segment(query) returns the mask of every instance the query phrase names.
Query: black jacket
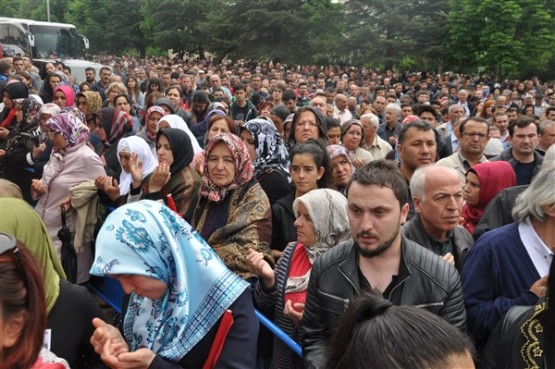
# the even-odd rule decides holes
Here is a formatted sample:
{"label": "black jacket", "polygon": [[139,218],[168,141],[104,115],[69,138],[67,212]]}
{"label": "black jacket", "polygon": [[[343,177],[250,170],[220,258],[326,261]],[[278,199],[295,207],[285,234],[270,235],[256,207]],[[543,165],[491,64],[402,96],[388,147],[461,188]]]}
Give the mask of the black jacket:
{"label": "black jacket", "polygon": [[[513,156],[512,152],[512,148],[508,148],[502,152],[499,156],[494,157],[489,161],[505,161],[509,163],[513,168],[516,175],[517,171],[517,167],[519,163]],[[519,185],[525,185],[530,183],[532,179],[540,170],[543,163],[543,157],[538,152],[534,151],[534,164],[535,164],[532,176],[527,183],[516,183]],[[519,179],[517,174],[517,181]]]}
{"label": "black jacket", "polygon": [[[303,354],[307,368],[323,368],[325,364],[326,346],[329,338],[338,324],[341,317],[351,301],[360,294],[358,254],[354,241],[351,239],[331,249],[316,260],[311,272],[303,318],[301,322],[303,333]],[[396,305],[412,305],[423,308],[441,317],[463,331],[466,326],[466,317],[459,274],[453,266],[423,247],[403,237],[401,262],[408,271],[408,276],[401,280],[385,297]]]}
{"label": "black jacket", "polygon": [[272,206],[272,236],[271,249],[276,250],[283,251],[290,242],[297,240],[297,233],[294,224],[295,218],[292,206],[295,198],[295,189],[290,194],[276,201]]}
{"label": "black jacket", "polygon": [[[457,270],[461,270],[466,254],[471,246],[473,245],[474,241],[469,232],[463,226],[457,226],[453,231],[453,247],[455,254],[455,263]],[[407,238],[426,248],[431,251],[433,251],[432,240],[427,234],[422,223],[420,216],[418,214],[402,227],[402,234]]]}

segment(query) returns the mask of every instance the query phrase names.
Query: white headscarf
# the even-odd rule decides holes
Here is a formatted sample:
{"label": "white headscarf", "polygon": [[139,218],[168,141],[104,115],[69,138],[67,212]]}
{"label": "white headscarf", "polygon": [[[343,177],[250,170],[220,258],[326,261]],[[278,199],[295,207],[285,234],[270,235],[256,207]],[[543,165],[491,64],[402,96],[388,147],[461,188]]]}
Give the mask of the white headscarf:
{"label": "white headscarf", "polygon": [[180,116],[173,114],[167,115],[162,117],[157,124],[156,132],[158,131],[161,123],[165,121],[169,124],[171,128],[179,129],[187,133],[191,141],[192,147],[193,145],[193,150],[195,155],[198,153],[203,151],[198,142],[196,138],[191,131],[187,124]]}
{"label": "white headscarf", "polygon": [[[158,162],[147,143],[143,138],[136,136],[131,136],[120,139],[118,143],[117,150],[117,157],[121,167],[121,160],[119,154],[120,152],[129,153],[136,153],[138,156],[138,160],[142,162],[143,170],[143,179],[155,170],[158,165]],[[119,182],[120,192],[122,196],[128,193],[133,179],[131,174],[125,171],[122,166]]]}

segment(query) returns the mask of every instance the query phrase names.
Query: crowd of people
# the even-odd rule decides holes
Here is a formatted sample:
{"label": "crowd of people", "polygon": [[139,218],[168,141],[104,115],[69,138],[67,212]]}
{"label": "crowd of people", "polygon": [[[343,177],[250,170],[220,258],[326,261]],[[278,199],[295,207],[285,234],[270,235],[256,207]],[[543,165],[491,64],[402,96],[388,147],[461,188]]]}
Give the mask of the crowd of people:
{"label": "crowd of people", "polygon": [[[555,85],[534,79],[494,81],[482,76],[385,71],[341,66],[289,66],[271,62],[213,61],[171,58],[93,57],[108,68],[87,68],[85,81],[77,81],[63,62],[54,60],[37,69],[26,55],[0,59],[0,89],[3,105],[0,114],[0,278],[1,288],[2,368],[330,368],[547,368],[555,365],[555,316],[549,296],[554,289],[555,211]],[[125,292],[122,321],[109,322],[85,285],[99,282],[98,276],[117,279]],[[256,307],[303,348],[301,355],[259,326]],[[72,234],[69,246],[61,230]]]}

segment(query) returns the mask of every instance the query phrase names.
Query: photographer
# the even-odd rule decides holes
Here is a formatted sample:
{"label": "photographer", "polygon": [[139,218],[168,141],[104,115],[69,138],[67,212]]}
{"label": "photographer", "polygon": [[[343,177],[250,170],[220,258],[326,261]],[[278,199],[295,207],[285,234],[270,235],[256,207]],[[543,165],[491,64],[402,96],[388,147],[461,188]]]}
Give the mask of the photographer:
{"label": "photographer", "polygon": [[33,202],[30,192],[31,181],[35,178],[34,163],[36,159],[45,149],[45,144],[40,142],[40,132],[38,122],[38,113],[41,105],[32,98],[14,99],[14,105],[16,112],[13,120],[9,127],[10,129],[5,148],[5,150],[0,150],[0,159],[2,162],[2,177],[15,183],[21,188],[24,199],[29,203]]}

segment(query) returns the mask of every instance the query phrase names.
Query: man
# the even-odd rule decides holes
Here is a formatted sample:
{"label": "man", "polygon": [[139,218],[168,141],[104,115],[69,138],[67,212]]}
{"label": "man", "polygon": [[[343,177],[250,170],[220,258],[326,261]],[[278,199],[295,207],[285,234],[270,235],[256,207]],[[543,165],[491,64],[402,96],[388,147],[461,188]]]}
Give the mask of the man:
{"label": "man", "polygon": [[448,262],[455,265],[457,270],[461,270],[466,254],[474,242],[472,237],[466,229],[458,224],[462,212],[463,200],[462,180],[454,170],[436,164],[423,167],[416,170],[410,181],[410,189],[415,209],[416,215],[403,226],[402,230],[404,236],[435,253]]}
{"label": "man", "polygon": [[380,123],[382,120],[382,114],[385,108],[386,104],[386,100],[384,96],[376,96],[372,106],[376,111],[379,118],[380,118]]}
{"label": "man", "polygon": [[420,105],[417,110],[418,110],[418,117],[423,121],[429,123],[432,127],[436,127],[438,123],[438,120],[437,113],[433,106],[427,105]]}
{"label": "man", "polygon": [[241,124],[257,117],[257,111],[254,105],[251,101],[247,99],[246,90],[246,85],[242,83],[238,83],[233,86],[235,101],[231,105],[230,110],[230,114],[234,121],[237,126],[240,126]]}
{"label": "man", "polygon": [[555,121],[555,106],[550,106],[545,109],[545,119]]}
{"label": "man", "polygon": [[276,84],[271,91],[271,101],[274,107],[278,106],[279,105],[283,105],[283,94],[285,90],[285,86],[281,84]]}
{"label": "man", "polygon": [[[399,167],[405,179],[407,186],[409,185],[412,176],[417,168],[434,163],[436,158],[436,152],[437,146],[436,135],[432,126],[421,121],[414,121],[404,126],[399,135],[399,139],[397,147],[399,158]],[[415,213],[412,198],[409,192],[409,200],[408,198],[409,208],[408,219],[412,219]]]}
{"label": "man", "polygon": [[309,106],[312,106],[319,109],[322,113],[323,116],[326,116],[326,101],[325,97],[320,96],[316,96],[309,102]]}
{"label": "man", "polygon": [[547,289],[547,275],[555,250],[555,240],[553,231],[555,227],[555,198],[553,194],[553,185],[555,181],[555,166],[550,165],[540,171],[528,188],[518,198],[512,212],[516,222],[492,230],[482,235],[476,244],[469,251],[461,274],[468,317],[469,331],[474,337],[478,348],[482,347],[495,325],[512,306],[521,305],[535,305],[538,299],[544,297]]}
{"label": "man", "polygon": [[161,87],[163,91],[165,91],[169,88],[172,83],[171,72],[170,70],[164,70],[162,74],[162,85]]}
{"label": "man", "polygon": [[457,95],[458,101],[457,105],[461,106],[464,110],[464,117],[469,117],[472,111],[472,110],[468,101],[468,91],[464,89],[460,89]]}
{"label": "man", "polygon": [[384,123],[380,126],[383,130],[385,135],[385,139],[389,142],[393,148],[397,143],[399,133],[403,126],[399,121],[401,114],[401,108],[398,104],[390,103],[385,107],[384,112]]}
{"label": "man", "polygon": [[181,73],[180,76],[180,85],[182,89],[183,95],[183,100],[187,108],[191,107],[192,103],[192,96],[196,88],[196,86],[194,86],[194,78],[191,74]]}
{"label": "man", "polygon": [[18,56],[14,56],[16,57],[13,57],[13,66],[14,68],[16,73],[19,72],[24,72],[25,70],[25,63],[22,57]]}
{"label": "man", "polygon": [[304,80],[299,82],[298,87],[298,93],[296,97],[296,103],[297,107],[300,107],[307,106],[310,100],[310,98],[308,90],[308,83]]}
{"label": "man", "polygon": [[252,102],[252,99],[255,94],[259,95],[262,100],[264,100],[268,97],[268,93],[262,90],[262,82],[261,75],[259,74],[253,74],[250,80],[251,91],[252,91],[250,98]]}
{"label": "man", "polygon": [[96,71],[95,69],[91,67],[87,67],[85,70],[85,74],[86,82],[93,86],[96,84]]}
{"label": "man", "polygon": [[535,149],[538,143],[539,126],[535,124],[534,118],[522,117],[512,122],[509,126],[509,132],[511,139],[511,147],[505,150],[498,156],[491,159],[492,161],[501,160],[509,162],[513,166],[517,179],[517,185],[522,185],[529,184],[534,176],[541,166],[543,161],[543,156],[536,152]]}
{"label": "man", "polygon": [[545,153],[549,147],[555,143],[555,120],[544,120],[539,126],[538,144],[537,145],[536,150],[540,155],[545,156]]}
{"label": "man", "polygon": [[93,90],[98,92],[100,94],[103,101],[106,100],[106,90],[110,83],[110,78],[112,74],[111,69],[108,67],[103,67],[100,69],[99,76],[100,74],[100,79],[97,83],[92,86]]}
{"label": "man", "polygon": [[210,93],[211,91],[212,93],[215,88],[221,88],[229,99],[233,98],[232,97],[231,91],[226,87],[222,85],[221,79],[219,75],[217,74],[212,74],[209,79],[210,85]]}
{"label": "man", "polygon": [[323,368],[325,364],[328,340],[350,302],[364,289],[374,289],[379,291],[395,305],[413,305],[422,307],[440,316],[460,329],[465,330],[465,314],[459,277],[455,268],[429,251],[400,234],[400,228],[408,213],[408,196],[406,184],[403,176],[391,161],[378,160],[370,163],[354,173],[347,187],[348,215],[352,238],[331,249],[316,260],[311,271],[303,317],[301,323],[303,334],[303,353],[308,368]]}
{"label": "man", "polygon": [[289,110],[291,114],[295,113],[298,108],[296,102],[297,97],[295,93],[292,89],[287,89],[283,92],[282,97],[282,101],[284,106]]}
{"label": "man", "polygon": [[509,116],[505,110],[505,112],[501,111],[502,112],[497,112],[493,115],[492,120],[493,125],[499,129],[500,136],[499,138],[503,144],[504,149],[510,148],[510,137],[508,129],[509,123],[510,121]]}
{"label": "man", "polygon": [[430,95],[428,91],[426,90],[419,90],[416,95],[416,99],[418,104],[423,105],[429,105],[430,97]]}
{"label": "man", "polygon": [[459,151],[452,154],[438,161],[437,164],[454,169],[458,174],[462,181],[464,181],[466,173],[471,167],[479,163],[488,161],[484,154],[484,150],[488,141],[489,125],[485,119],[478,117],[470,117],[462,121],[459,125],[459,129],[458,140],[460,144]]}
{"label": "man", "polygon": [[344,94],[338,93],[335,97],[334,101],[335,103],[334,114],[333,118],[339,120],[341,124],[342,124],[351,119],[353,119],[353,115],[351,113],[347,108],[347,99]]}
{"label": "man", "polygon": [[364,136],[364,141],[361,146],[366,150],[370,152],[375,160],[381,159],[385,159],[388,153],[392,150],[392,146],[386,141],[381,138],[377,133],[379,126],[379,120],[377,116],[370,113],[368,113],[361,116],[360,120],[363,126]]}
{"label": "man", "polygon": [[464,116],[464,109],[459,104],[453,104],[448,109],[448,121],[438,126],[436,129],[442,138],[444,138],[454,134],[454,127],[456,123],[460,118]]}

